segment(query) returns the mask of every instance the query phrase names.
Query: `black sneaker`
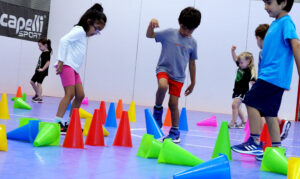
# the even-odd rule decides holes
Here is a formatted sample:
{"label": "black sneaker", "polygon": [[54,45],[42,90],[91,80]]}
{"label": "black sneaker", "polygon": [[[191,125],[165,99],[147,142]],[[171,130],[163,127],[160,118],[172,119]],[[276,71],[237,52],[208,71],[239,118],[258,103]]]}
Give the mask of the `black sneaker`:
{"label": "black sneaker", "polygon": [[68,126],[66,122],[65,121],[65,126],[62,122],[58,122],[59,125],[60,123],[61,131],[61,135],[65,135],[67,132]]}
{"label": "black sneaker", "polygon": [[32,97],[32,101],[33,100],[39,96],[36,94],[34,94],[36,95]]}
{"label": "black sneaker", "polygon": [[39,97],[32,99],[32,102],[37,103],[42,103],[43,101],[43,99],[41,98],[37,98]]}

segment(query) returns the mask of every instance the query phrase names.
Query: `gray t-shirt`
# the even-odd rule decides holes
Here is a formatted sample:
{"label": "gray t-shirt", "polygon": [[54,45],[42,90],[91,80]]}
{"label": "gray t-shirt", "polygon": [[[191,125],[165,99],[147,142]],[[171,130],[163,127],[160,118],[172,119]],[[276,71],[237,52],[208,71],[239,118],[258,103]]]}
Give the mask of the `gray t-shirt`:
{"label": "gray t-shirt", "polygon": [[162,72],[166,72],[172,80],[184,83],[185,77],[185,70],[189,60],[197,60],[197,44],[196,40],[192,37],[185,37],[180,34],[177,29],[167,29],[167,30],[156,32],[156,36],[155,38],[156,42],[161,42],[162,46],[162,50],[156,69],[156,73]]}

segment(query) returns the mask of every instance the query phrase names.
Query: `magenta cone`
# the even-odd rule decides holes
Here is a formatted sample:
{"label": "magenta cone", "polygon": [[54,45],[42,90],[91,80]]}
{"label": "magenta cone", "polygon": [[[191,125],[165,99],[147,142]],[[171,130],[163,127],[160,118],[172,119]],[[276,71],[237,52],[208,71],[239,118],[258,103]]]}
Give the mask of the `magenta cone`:
{"label": "magenta cone", "polygon": [[248,124],[248,128],[246,132],[245,130],[245,137],[243,142],[245,142],[249,139],[250,135],[250,129]]}
{"label": "magenta cone", "polygon": [[247,122],[246,122],[244,130],[245,132],[250,131],[249,124],[249,119],[247,119]]}
{"label": "magenta cone", "polygon": [[198,126],[215,126],[213,127],[217,126],[216,116],[213,116],[197,123]]}

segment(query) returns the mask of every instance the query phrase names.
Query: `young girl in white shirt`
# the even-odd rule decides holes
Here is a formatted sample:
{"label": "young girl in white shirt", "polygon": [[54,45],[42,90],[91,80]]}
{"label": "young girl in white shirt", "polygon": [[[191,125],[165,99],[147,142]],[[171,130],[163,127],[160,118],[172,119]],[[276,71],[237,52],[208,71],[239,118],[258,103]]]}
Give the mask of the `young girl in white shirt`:
{"label": "young girl in white shirt", "polygon": [[70,118],[66,121],[63,121],[63,117],[71,100],[74,98],[71,107],[71,112],[73,108],[79,108],[83,99],[85,96],[84,91],[79,73],[79,70],[82,64],[85,57],[87,45],[87,38],[98,34],[105,26],[107,18],[103,12],[103,7],[99,4],[95,4],[83,14],[78,23],[71,30],[71,31],[61,38],[59,44],[57,61],[56,66],[56,74],[59,74],[64,88],[65,94],[60,103],[57,112],[56,116],[56,120],[61,126],[61,133],[65,134],[67,130]]}

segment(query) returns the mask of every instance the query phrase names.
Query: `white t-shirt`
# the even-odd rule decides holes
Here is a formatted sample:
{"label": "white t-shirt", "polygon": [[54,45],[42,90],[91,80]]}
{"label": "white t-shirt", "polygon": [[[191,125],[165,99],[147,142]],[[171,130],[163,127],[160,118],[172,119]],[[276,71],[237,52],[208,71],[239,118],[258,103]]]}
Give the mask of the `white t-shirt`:
{"label": "white t-shirt", "polygon": [[57,61],[55,65],[57,65],[58,61],[62,61],[65,65],[67,65],[71,67],[78,73],[83,61],[85,58],[87,46],[87,38],[88,38],[85,31],[84,31],[83,27],[79,26],[74,26],[71,31],[61,38],[60,41],[58,51]]}

